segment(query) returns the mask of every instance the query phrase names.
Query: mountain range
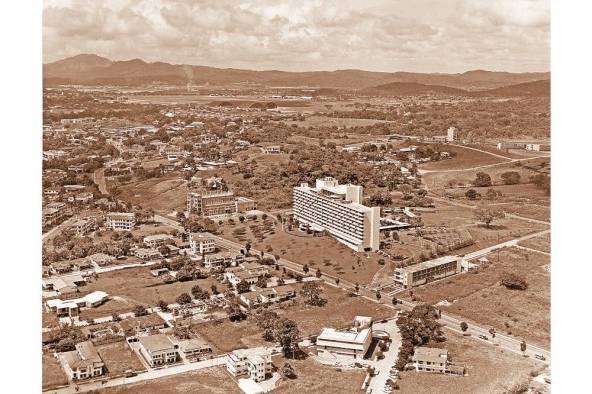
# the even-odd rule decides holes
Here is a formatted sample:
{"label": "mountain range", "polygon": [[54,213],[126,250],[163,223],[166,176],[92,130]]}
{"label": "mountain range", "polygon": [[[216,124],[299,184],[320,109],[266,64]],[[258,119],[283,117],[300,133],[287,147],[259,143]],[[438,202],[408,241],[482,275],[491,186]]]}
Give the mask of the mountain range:
{"label": "mountain range", "polygon": [[359,70],[292,72],[273,70],[262,71],[187,65],[178,65],[161,62],[148,63],[140,59],[121,61],[115,61],[92,54],[81,54],[43,65],[44,85],[69,84],[98,85],[122,85],[135,86],[151,83],[210,85],[216,86],[241,83],[257,84],[272,87],[312,87],[357,90],[365,94],[403,95],[418,94],[433,92],[447,94],[476,94],[485,93],[493,95],[548,96],[550,73],[516,73],[475,70],[456,74],[397,72],[375,72]]}

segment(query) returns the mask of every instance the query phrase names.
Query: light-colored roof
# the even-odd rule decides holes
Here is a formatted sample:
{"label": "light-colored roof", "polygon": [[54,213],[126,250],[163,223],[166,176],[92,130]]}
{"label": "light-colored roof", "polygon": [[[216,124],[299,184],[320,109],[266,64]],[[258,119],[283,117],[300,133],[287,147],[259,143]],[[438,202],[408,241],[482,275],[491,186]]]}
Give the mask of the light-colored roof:
{"label": "light-colored roof", "polygon": [[241,358],[259,356],[271,356],[271,350],[263,347],[256,347],[258,348],[238,349],[237,349],[232,352],[236,355]]}
{"label": "light-colored roof", "polygon": [[398,269],[407,272],[414,272],[429,268],[435,267],[452,262],[460,260],[460,257],[456,256],[443,256],[441,257],[416,264]]}
{"label": "light-colored roof", "polygon": [[448,355],[448,351],[446,349],[442,349],[427,347],[419,347],[415,349],[413,357],[413,361],[419,360],[423,361],[427,361],[441,363],[445,363],[447,359]]}
{"label": "light-colored roof", "polygon": [[338,347],[350,349],[363,350],[365,342],[371,338],[371,329],[366,328],[359,331],[353,330],[337,330],[333,328],[324,328],[321,333],[317,338],[317,345],[326,346]]}
{"label": "light-colored roof", "polygon": [[143,336],[139,338],[140,342],[145,349],[150,352],[156,352],[170,349],[174,348],[172,341],[164,334],[157,334],[155,335]]}
{"label": "light-colored roof", "polygon": [[198,349],[204,349],[204,348],[208,349],[212,347],[205,341],[200,339],[190,339],[188,340],[184,340],[179,342],[178,345],[180,350],[184,352],[193,350]]}

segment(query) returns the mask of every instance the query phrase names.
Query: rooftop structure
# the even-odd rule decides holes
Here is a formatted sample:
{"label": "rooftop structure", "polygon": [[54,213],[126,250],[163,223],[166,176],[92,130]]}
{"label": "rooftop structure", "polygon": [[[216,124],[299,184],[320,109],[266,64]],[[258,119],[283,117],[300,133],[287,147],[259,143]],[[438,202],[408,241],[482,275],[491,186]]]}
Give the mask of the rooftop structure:
{"label": "rooftop structure", "polygon": [[425,284],[433,280],[441,279],[461,272],[461,258],[457,256],[442,256],[442,257],[401,268],[396,268],[394,276],[395,276],[394,280],[407,288]]}
{"label": "rooftop structure", "polygon": [[370,317],[355,316],[352,329],[343,330],[339,330],[332,328],[324,328],[318,337],[316,343],[318,355],[322,357],[329,358],[342,357],[356,359],[360,359],[364,357],[370,345],[372,338],[372,328],[371,324],[372,320]]}

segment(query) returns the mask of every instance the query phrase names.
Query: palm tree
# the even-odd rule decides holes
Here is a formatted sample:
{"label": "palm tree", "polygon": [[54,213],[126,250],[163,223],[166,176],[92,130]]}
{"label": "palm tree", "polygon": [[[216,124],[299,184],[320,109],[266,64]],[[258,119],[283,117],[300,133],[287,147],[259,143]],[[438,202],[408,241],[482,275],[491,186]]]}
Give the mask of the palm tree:
{"label": "palm tree", "polygon": [[468,328],[468,324],[464,321],[460,323],[460,327],[462,331],[462,332],[466,332]]}

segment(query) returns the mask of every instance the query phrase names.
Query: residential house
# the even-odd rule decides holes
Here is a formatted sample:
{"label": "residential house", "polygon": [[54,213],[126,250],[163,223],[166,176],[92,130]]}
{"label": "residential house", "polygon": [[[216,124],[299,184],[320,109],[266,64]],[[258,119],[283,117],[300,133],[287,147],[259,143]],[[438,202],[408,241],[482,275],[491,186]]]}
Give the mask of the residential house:
{"label": "residential house", "polygon": [[156,332],[167,327],[166,321],[156,313],[152,313],[150,314],[126,319],[119,322],[119,326],[125,334],[127,336],[143,335]]}
{"label": "residential house", "polygon": [[177,344],[180,352],[188,359],[196,359],[205,355],[212,353],[212,349],[210,345],[206,342],[202,340],[196,339],[190,339],[181,341]]}
{"label": "residential house", "polygon": [[152,235],[144,237],[143,242],[147,247],[155,249],[172,241],[173,237],[171,235],[167,234],[154,234],[156,235]]}
{"label": "residential house", "polygon": [[87,218],[82,218],[77,220],[71,227],[75,231],[77,236],[83,236],[96,228],[96,222],[94,218],[92,217],[85,217]]}
{"label": "residential house", "polygon": [[134,227],[136,223],[135,213],[121,213],[117,212],[115,213],[109,213],[106,218],[106,227],[114,231],[131,231]]}
{"label": "residential house", "polygon": [[159,251],[155,249],[142,248],[138,248],[133,251],[133,252],[135,256],[141,259],[145,260],[161,258],[163,256],[162,255]]}
{"label": "residential house", "polygon": [[87,259],[93,264],[95,264],[101,267],[105,266],[112,262],[115,258],[115,257],[102,253],[95,253],[95,254],[88,256]]}
{"label": "residential house", "polygon": [[197,255],[201,255],[210,253],[214,253],[216,249],[214,237],[209,233],[203,232],[198,233],[190,233],[189,238],[190,249],[192,254]]}

